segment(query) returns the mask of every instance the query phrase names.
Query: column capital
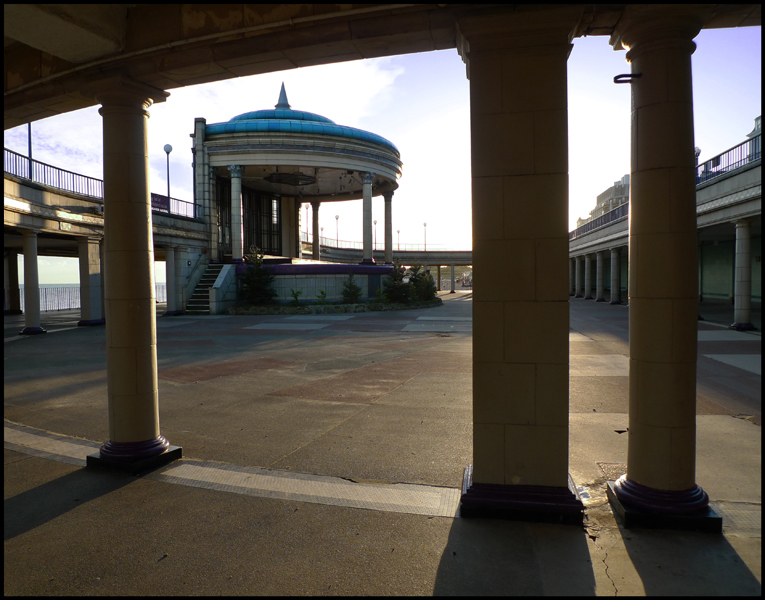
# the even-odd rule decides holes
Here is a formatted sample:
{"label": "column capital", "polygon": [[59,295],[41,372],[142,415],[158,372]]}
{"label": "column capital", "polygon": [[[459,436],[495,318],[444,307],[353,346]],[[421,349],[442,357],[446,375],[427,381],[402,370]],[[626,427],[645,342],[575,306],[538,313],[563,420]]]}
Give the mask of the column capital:
{"label": "column capital", "polygon": [[227,167],[230,173],[232,178],[241,178],[242,174],[242,169],[243,169],[242,165],[228,165]]}
{"label": "column capital", "polygon": [[371,185],[373,182],[375,175],[375,173],[367,171],[368,172],[363,172],[361,173],[362,177],[362,183],[366,185]]}
{"label": "column capital", "polygon": [[[699,32],[704,23],[712,14],[714,6],[692,5],[684,5],[679,4],[670,6],[664,5],[626,5],[609,41],[615,50],[626,49],[633,51],[636,45],[641,47],[639,51],[647,44],[651,42],[665,43],[671,39],[691,41]],[[629,52],[626,60],[630,60]]]}
{"label": "column capital", "polygon": [[391,202],[393,197],[394,193],[393,191],[386,191],[388,192],[383,192],[383,196],[385,201],[387,202]]}
{"label": "column capital", "polygon": [[93,98],[104,107],[118,107],[131,108],[142,107],[145,111],[154,103],[164,102],[170,94],[162,90],[138,81],[133,80],[122,74],[113,74],[87,85],[80,91]]}

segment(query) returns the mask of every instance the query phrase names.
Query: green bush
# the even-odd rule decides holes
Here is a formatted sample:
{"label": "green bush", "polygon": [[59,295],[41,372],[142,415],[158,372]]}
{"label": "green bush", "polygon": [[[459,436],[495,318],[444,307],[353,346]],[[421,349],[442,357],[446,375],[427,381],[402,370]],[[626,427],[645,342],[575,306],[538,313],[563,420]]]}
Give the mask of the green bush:
{"label": "green bush", "polygon": [[343,290],[342,294],[344,303],[351,304],[358,303],[361,297],[362,288],[355,283],[353,274],[351,272],[343,285]]}
{"label": "green bush", "polygon": [[317,301],[319,305],[325,305],[327,304],[326,300],[327,296],[327,292],[323,290],[319,290],[319,295],[317,295]]}
{"label": "green bush", "polygon": [[248,303],[256,305],[273,303],[276,293],[273,287],[275,276],[271,275],[269,269],[263,266],[263,254],[259,249],[255,248],[255,252],[244,256],[245,265],[247,265],[246,271],[241,279],[242,287],[242,298]]}
{"label": "green bush", "polygon": [[298,290],[290,289],[291,294],[293,298],[292,302],[292,305],[298,306],[300,304],[299,297],[303,293],[302,290]]}
{"label": "green bush", "polygon": [[422,265],[415,264],[410,269],[410,282],[413,287],[413,296],[416,301],[426,301],[433,300],[437,294],[437,287],[432,276],[425,269]]}
{"label": "green bush", "polygon": [[393,272],[390,277],[386,280],[383,287],[385,296],[389,302],[393,303],[408,304],[413,300],[413,287],[410,281],[403,281],[406,277],[406,270],[396,259],[393,266]]}

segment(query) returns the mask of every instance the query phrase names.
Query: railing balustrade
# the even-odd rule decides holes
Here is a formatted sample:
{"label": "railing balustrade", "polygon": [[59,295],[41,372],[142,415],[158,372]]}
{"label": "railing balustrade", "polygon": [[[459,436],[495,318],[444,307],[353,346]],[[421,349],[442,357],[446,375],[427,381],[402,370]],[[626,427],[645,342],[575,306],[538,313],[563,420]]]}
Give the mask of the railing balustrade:
{"label": "railing balustrade", "polygon": [[[81,307],[81,288],[78,286],[73,287],[55,286],[39,287],[40,303],[40,312],[59,310],[76,309]],[[155,283],[155,298],[157,303],[166,303],[166,283]],[[25,305],[24,290],[23,285],[20,288],[20,308],[23,313]],[[4,298],[6,305],[8,294],[4,289]],[[4,306],[5,310],[9,306]]]}
{"label": "railing balustrade", "polygon": [[[20,178],[26,179],[68,192],[103,200],[103,180],[75,173],[34,160],[5,148],[4,153],[4,172]],[[152,210],[169,214],[195,218],[195,203],[173,198],[168,200],[168,196],[151,193]]]}
{"label": "railing balustrade", "polygon": [[761,158],[761,135],[757,135],[697,166],[696,183],[698,185],[705,182],[735,170]]}
{"label": "railing balustrade", "polygon": [[[431,251],[470,251],[470,249],[427,244],[427,248],[424,244],[407,244],[393,242],[393,252],[403,252],[410,251],[414,252]],[[339,240],[333,237],[320,236],[320,245],[323,247],[345,249],[363,250],[363,242],[359,241],[353,241]],[[303,231],[301,234],[301,241],[307,243],[313,243],[313,233]],[[373,252],[384,252],[384,242],[379,241],[373,244]]]}

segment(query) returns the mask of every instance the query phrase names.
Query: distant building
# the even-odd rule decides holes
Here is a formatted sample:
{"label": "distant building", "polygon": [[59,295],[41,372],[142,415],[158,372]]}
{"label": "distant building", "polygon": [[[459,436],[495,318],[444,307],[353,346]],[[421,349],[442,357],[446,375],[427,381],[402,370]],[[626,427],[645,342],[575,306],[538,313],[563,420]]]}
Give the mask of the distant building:
{"label": "distant building", "polygon": [[629,201],[629,187],[630,175],[626,174],[618,181],[614,182],[614,185],[599,195],[598,194],[596,206],[590,213],[590,217],[583,219],[581,218],[577,219],[577,228],[606,213]]}

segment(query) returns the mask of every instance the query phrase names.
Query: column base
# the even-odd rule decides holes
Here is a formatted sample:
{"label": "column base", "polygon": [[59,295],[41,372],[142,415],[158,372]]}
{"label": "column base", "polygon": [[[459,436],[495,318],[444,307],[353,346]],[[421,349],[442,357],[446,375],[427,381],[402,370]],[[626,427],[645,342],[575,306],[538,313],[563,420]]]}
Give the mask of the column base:
{"label": "column base", "polygon": [[603,298],[598,298],[597,297],[596,302],[605,302],[607,301]]}
{"label": "column base", "polygon": [[11,315],[19,315],[24,313],[19,309],[7,309],[5,310],[4,311],[4,315],[8,316]]}
{"label": "column base", "polygon": [[20,331],[20,335],[35,335],[45,333],[48,331],[41,327],[26,327]]}
{"label": "column base", "polygon": [[610,305],[620,305],[621,303],[621,301],[610,301]]}
{"label": "column base", "polygon": [[232,258],[231,261],[232,264],[241,264],[245,262],[244,258]]}
{"label": "column base", "polygon": [[184,314],[184,311],[178,310],[174,310],[176,311],[167,311],[162,315],[165,316],[180,316]]}
{"label": "column base", "polygon": [[731,325],[730,324],[729,329],[733,329],[739,331],[753,331],[757,329],[750,323],[735,323]]}
{"label": "column base", "polygon": [[500,518],[500,519],[582,525],[584,508],[570,474],[567,487],[559,487],[524,485],[482,484],[473,482],[473,464],[464,470],[462,493],[460,507],[460,516],[464,518]]}
{"label": "column base", "polygon": [[171,446],[163,435],[154,439],[138,442],[118,442],[108,441],[101,447],[99,452],[87,456],[86,463],[88,467],[93,467],[137,473],[164,465],[182,457],[182,448],[177,446]]}
{"label": "column base", "polygon": [[365,258],[358,264],[365,265],[376,265],[376,263],[374,259]]}
{"label": "column base", "polygon": [[80,326],[92,326],[105,325],[105,319],[98,319],[94,320],[82,320],[78,321],[77,325]]}
{"label": "column base", "polygon": [[594,298],[591,296],[585,296],[584,299],[587,300],[591,300]]}
{"label": "column base", "polygon": [[578,294],[574,295],[574,298],[583,298],[583,296],[581,295]]}
{"label": "column base", "polygon": [[613,511],[625,529],[637,528],[648,528],[693,531],[698,531],[712,533],[722,533],[722,518],[708,505],[694,512],[686,514],[670,514],[652,511],[637,507],[633,505],[622,503],[617,494],[616,482],[607,481],[607,495]]}
{"label": "column base", "polygon": [[455,290],[450,290],[449,294],[450,293],[456,293]]}

